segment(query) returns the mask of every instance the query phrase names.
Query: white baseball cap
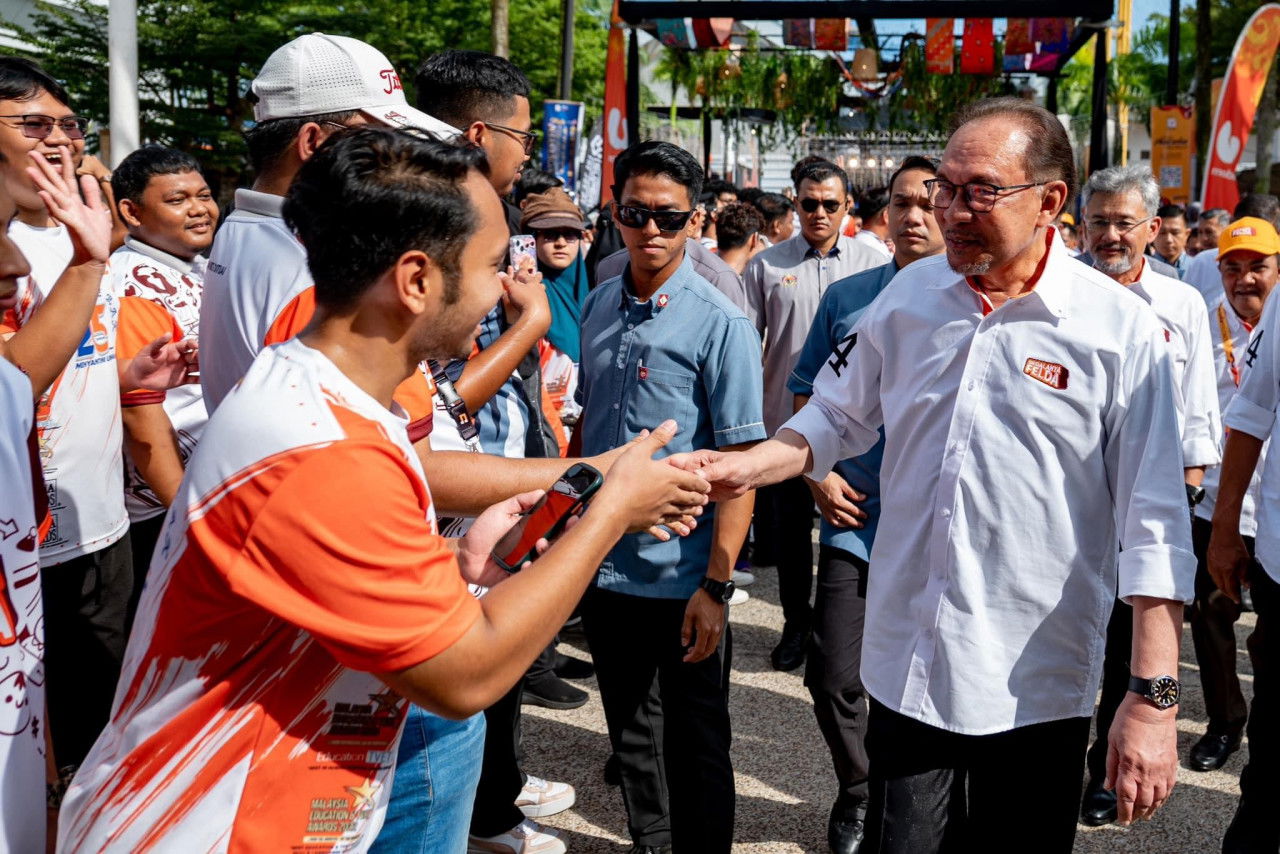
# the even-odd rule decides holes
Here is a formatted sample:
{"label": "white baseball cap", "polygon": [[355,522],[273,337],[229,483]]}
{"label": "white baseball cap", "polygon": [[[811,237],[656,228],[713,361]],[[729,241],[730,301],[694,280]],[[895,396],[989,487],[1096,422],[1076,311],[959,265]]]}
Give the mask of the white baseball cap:
{"label": "white baseball cap", "polygon": [[350,37],[314,33],[298,37],[272,53],[251,85],[251,91],[259,98],[253,110],[257,122],[338,112],[358,111],[388,126],[415,128],[447,140],[461,134],[456,128],[408,105],[399,76],[389,60],[374,47]]}

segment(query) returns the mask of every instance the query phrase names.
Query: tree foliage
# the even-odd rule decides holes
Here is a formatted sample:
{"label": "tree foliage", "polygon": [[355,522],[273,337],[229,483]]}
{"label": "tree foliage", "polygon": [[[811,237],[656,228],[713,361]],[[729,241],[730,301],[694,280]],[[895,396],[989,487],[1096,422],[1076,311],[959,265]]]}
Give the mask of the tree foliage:
{"label": "tree foliage", "polygon": [[[252,107],[245,97],[254,75],[273,50],[298,35],[318,31],[354,36],[379,48],[398,70],[412,103],[414,70],[427,55],[446,48],[490,49],[489,5],[468,0],[366,0],[358,6],[276,0],[138,0],[139,89],[142,138],[189,151],[228,189],[243,181],[246,166],[242,131],[252,119]],[[57,4],[41,0],[31,28],[19,34],[34,47],[32,55],[67,87],[77,111],[104,124],[108,114],[107,6],[97,0],[75,0]],[[531,79],[535,120],[540,119],[542,99],[556,97],[559,66],[561,0],[511,0],[511,58]],[[602,103],[608,11],[607,0],[577,0],[573,97],[597,108]]]}

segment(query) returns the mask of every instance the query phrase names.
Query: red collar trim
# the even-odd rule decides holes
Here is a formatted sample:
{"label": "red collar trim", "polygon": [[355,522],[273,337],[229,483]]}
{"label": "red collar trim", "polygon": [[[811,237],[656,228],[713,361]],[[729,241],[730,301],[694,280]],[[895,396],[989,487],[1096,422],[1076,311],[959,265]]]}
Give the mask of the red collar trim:
{"label": "red collar trim", "polygon": [[[1046,229],[1046,250],[1032,276],[1028,281],[1023,295],[1033,290],[1038,283],[1044,272],[1049,258],[1052,244],[1053,234],[1051,230]],[[969,286],[979,297],[983,316],[990,314],[994,309],[989,297],[982,286],[980,277],[966,277],[965,281]]]}

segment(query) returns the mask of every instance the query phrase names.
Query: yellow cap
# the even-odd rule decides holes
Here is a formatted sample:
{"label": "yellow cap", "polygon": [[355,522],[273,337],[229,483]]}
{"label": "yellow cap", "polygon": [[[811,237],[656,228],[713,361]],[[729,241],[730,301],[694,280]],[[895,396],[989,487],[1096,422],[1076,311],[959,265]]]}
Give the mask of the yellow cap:
{"label": "yellow cap", "polygon": [[1218,243],[1220,259],[1232,251],[1243,250],[1255,251],[1267,255],[1280,253],[1280,239],[1274,226],[1266,220],[1254,217],[1244,217],[1228,225],[1220,234]]}
{"label": "yellow cap", "polygon": [[1074,218],[1072,214],[1064,212],[1060,216],[1059,218],[1062,223],[1067,225],[1074,226],[1076,223]]}

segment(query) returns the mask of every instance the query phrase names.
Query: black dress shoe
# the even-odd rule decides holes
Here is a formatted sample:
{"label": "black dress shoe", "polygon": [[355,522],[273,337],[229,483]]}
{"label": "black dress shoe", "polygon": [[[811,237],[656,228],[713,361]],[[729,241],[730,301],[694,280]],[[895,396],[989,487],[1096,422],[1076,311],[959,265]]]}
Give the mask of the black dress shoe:
{"label": "black dress shoe", "polygon": [[781,640],[773,650],[770,657],[773,668],[779,671],[791,671],[797,669],[804,663],[809,634],[808,630],[800,631],[789,630],[784,628]]}
{"label": "black dress shoe", "polygon": [[1081,810],[1081,822],[1087,826],[1096,827],[1112,823],[1117,819],[1117,799],[1114,791],[1104,789],[1100,784],[1090,781],[1083,798]]}
{"label": "black dress shoe", "polygon": [[586,679],[595,675],[594,665],[589,661],[568,656],[561,653],[556,653],[553,669],[554,674],[563,679]]}
{"label": "black dress shoe", "polygon": [[671,845],[644,845],[636,844],[630,850],[629,854],[672,854],[673,849]]}
{"label": "black dress shoe", "polygon": [[838,805],[833,808],[829,819],[827,840],[831,854],[858,854],[864,837],[864,827],[865,807],[860,807],[853,810],[844,809]]}
{"label": "black dress shoe", "polygon": [[1198,740],[1191,750],[1189,756],[1189,767],[1195,771],[1206,772],[1221,768],[1232,754],[1239,748],[1241,741],[1241,735],[1219,734],[1208,732]]}
{"label": "black dress shoe", "polygon": [[522,704],[539,706],[560,710],[575,709],[586,704],[589,697],[586,692],[564,681],[554,674],[548,674],[535,679],[527,679],[522,694]]}

